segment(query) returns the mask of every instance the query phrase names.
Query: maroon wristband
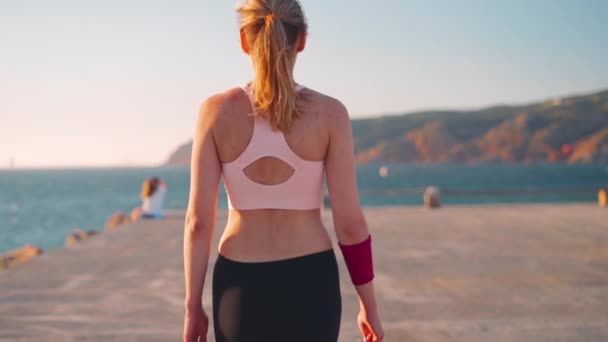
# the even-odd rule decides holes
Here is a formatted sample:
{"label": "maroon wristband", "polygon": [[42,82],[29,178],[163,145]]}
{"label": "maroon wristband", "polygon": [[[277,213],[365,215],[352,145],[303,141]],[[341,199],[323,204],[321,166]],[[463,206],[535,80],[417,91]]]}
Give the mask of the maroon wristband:
{"label": "maroon wristband", "polygon": [[339,244],[342,253],[350,275],[353,284],[357,286],[365,284],[371,281],[374,277],[371,241],[371,234],[367,239],[359,243],[352,245],[345,245]]}

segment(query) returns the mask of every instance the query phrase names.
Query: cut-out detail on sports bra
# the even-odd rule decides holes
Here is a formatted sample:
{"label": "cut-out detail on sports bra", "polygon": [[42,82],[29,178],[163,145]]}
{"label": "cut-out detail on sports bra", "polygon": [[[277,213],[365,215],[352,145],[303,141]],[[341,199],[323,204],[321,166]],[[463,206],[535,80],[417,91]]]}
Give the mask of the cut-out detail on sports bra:
{"label": "cut-out detail on sports bra", "polygon": [[[311,161],[300,158],[289,146],[282,131],[274,131],[266,118],[254,116],[254,123],[252,137],[246,148],[233,162],[223,163],[223,175],[230,209],[246,210],[259,209],[282,209],[305,210],[316,209],[321,207],[323,196],[324,161]],[[291,177],[284,182],[274,185],[266,185],[254,182],[245,174],[244,169],[263,157],[273,157],[289,165],[294,171]],[[253,113],[255,110],[249,85],[241,88],[249,96]],[[304,87],[297,85],[296,92],[301,91]]]}
{"label": "cut-out detail on sports bra", "polygon": [[[265,185],[278,185],[285,182],[292,177],[295,171],[290,165],[274,157],[262,157],[243,169],[243,171],[249,179],[257,183]],[[269,174],[273,175],[270,179],[265,176]]]}

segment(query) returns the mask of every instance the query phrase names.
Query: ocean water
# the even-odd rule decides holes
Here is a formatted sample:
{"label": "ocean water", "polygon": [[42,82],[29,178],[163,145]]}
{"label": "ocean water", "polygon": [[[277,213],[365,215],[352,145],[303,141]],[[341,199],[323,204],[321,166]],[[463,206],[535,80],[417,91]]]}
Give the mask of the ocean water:
{"label": "ocean water", "polygon": [[[86,230],[100,230],[111,213],[118,211],[129,213],[132,208],[140,204],[138,197],[142,181],[150,176],[158,176],[166,182],[169,189],[166,200],[166,207],[170,209],[186,208],[189,186],[189,168],[147,168],[142,169],[20,170],[0,170],[0,253],[28,243],[37,245],[47,250],[62,246],[67,235],[75,228]],[[548,165],[514,166],[509,165],[459,166],[446,165],[426,166],[388,165],[388,177],[384,178],[379,175],[379,164],[358,167],[358,182],[362,206],[409,205],[422,205],[422,197],[418,190],[430,185],[438,186],[444,193],[443,201],[445,205],[508,203],[595,202],[598,187],[608,185],[608,167],[600,165]],[[227,208],[225,192],[220,190],[220,208]]]}

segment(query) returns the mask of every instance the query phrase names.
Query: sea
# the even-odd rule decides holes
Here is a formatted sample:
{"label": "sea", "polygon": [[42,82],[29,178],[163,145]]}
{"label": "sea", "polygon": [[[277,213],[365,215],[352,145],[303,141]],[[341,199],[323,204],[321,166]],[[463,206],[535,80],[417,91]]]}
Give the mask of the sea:
{"label": "sea", "polygon": [[[189,168],[171,167],[156,168],[36,170],[0,170],[0,253],[27,244],[33,244],[41,247],[46,251],[63,246],[66,236],[76,228],[84,230],[101,230],[110,214],[120,211],[129,213],[133,207],[140,205],[139,193],[143,180],[153,176],[160,177],[168,186],[166,209],[185,209],[188,201],[190,172]],[[486,205],[512,203],[537,203],[596,202],[598,188],[608,185],[608,167],[604,165],[557,165],[553,164],[531,165],[432,165],[428,166],[391,164],[387,165],[367,165],[358,167],[357,176],[361,205],[367,207],[400,205],[419,206],[423,204],[422,191],[429,186],[437,186],[443,194],[442,201],[444,205]],[[220,208],[227,208],[225,192],[222,186],[220,193]]]}

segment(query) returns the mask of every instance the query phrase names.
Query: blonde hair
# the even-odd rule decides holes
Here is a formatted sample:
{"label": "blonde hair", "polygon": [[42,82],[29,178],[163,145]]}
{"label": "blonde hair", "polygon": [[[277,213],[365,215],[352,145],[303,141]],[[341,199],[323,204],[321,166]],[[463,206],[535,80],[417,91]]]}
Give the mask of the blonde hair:
{"label": "blonde hair", "polygon": [[273,129],[288,130],[291,126],[292,122],[300,116],[296,103],[296,93],[293,72],[297,44],[302,33],[306,34],[307,26],[303,10],[298,0],[246,0],[244,4],[236,9],[241,19],[241,26],[250,49],[255,71],[255,76],[251,86],[257,115],[267,115]]}

